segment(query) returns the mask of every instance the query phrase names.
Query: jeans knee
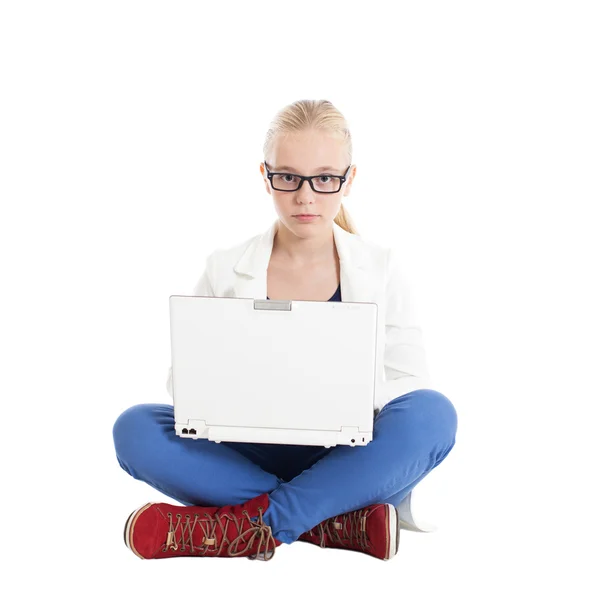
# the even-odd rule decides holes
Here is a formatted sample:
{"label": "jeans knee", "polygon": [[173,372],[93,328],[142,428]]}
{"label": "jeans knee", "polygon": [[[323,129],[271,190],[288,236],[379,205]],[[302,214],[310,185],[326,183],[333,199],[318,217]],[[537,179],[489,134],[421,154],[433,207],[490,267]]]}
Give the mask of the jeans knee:
{"label": "jeans knee", "polygon": [[437,435],[454,443],[457,427],[457,412],[452,402],[443,394],[435,390],[428,389],[426,390],[417,390],[416,395],[415,402],[418,407],[421,417],[430,427],[434,427]]}
{"label": "jeans knee", "polygon": [[152,419],[152,412],[156,405],[150,404],[138,404],[130,407],[121,413],[114,423],[112,431],[115,448],[118,456],[125,451],[127,447],[131,445],[132,440],[139,439],[141,432]]}

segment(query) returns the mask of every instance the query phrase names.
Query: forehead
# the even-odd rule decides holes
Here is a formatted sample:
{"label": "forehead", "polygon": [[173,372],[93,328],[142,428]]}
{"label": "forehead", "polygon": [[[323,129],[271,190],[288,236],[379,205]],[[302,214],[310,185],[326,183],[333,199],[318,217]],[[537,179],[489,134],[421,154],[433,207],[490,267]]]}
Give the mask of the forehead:
{"label": "forehead", "polygon": [[283,135],[279,135],[274,141],[268,162],[271,169],[278,170],[294,171],[299,173],[312,172],[323,169],[343,171],[348,167],[348,160],[346,146],[342,140],[324,132],[310,131]]}

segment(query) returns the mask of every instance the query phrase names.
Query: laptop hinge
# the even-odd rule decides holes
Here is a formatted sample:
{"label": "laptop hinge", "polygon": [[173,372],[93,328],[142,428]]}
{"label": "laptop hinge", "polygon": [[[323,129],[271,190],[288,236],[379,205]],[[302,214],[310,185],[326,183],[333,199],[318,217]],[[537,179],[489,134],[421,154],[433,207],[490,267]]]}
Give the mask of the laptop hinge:
{"label": "laptop hinge", "polygon": [[254,310],[280,310],[291,311],[292,307],[292,300],[284,300],[258,299],[254,299]]}

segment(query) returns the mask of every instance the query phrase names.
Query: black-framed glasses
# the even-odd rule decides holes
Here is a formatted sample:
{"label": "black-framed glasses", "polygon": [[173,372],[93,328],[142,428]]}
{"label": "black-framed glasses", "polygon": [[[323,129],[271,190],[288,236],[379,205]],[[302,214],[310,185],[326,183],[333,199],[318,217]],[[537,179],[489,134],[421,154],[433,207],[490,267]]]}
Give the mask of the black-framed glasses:
{"label": "black-framed glasses", "polygon": [[264,162],[267,176],[274,190],[281,191],[291,192],[299,190],[305,180],[308,180],[311,187],[317,193],[338,193],[346,179],[346,177],[351,166],[350,164],[343,176],[338,176],[326,174],[322,174],[313,176],[303,176],[291,173],[275,172],[271,172],[268,167],[266,162]]}

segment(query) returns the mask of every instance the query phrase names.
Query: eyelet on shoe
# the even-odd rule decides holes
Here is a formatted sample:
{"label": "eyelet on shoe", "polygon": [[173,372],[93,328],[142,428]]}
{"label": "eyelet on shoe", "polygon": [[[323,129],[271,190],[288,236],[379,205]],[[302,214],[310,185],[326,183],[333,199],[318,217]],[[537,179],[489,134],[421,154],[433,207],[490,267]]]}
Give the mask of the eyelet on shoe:
{"label": "eyelet on shoe", "polygon": [[169,512],[168,511],[167,516],[171,517],[173,515],[171,514],[173,513]]}
{"label": "eyelet on shoe", "polygon": [[177,518],[181,518],[181,514],[177,513],[176,516]]}

